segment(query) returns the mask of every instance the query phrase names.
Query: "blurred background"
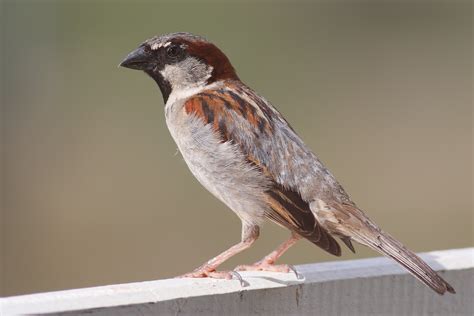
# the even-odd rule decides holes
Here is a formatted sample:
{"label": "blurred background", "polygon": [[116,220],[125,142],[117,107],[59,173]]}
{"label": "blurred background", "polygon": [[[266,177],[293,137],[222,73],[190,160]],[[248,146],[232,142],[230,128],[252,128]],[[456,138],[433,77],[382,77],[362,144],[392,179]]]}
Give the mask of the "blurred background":
{"label": "blurred background", "polygon": [[[1,48],[1,140],[0,295],[9,295],[166,278],[188,272],[240,239],[240,219],[202,188],[189,172],[165,126],[161,94],[153,81],[140,72],[117,68],[118,63],[142,41],[157,34],[184,30],[202,35],[216,43],[227,54],[243,80],[278,107],[297,131],[343,184],[356,203],[378,223],[416,252],[473,246],[472,127],[472,5],[470,1],[375,2],[371,1],[204,2],[76,1],[2,1],[0,10]],[[254,247],[224,264],[223,269],[258,260],[286,238],[289,233],[269,222]],[[301,241],[281,259],[293,264],[376,256],[359,245],[356,256],[346,251],[341,258],[332,257],[306,241]]]}

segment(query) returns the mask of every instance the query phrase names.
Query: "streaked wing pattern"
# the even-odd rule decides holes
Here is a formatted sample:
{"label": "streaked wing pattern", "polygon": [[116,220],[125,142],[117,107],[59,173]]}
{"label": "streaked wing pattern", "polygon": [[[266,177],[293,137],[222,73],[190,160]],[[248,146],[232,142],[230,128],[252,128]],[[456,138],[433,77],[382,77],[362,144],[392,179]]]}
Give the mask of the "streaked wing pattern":
{"label": "streaked wing pattern", "polygon": [[268,162],[257,158],[263,156],[258,152],[259,144],[265,143],[269,154],[277,157],[287,155],[277,144],[292,142],[288,139],[281,139],[278,143],[270,138],[277,136],[272,131],[277,123],[287,124],[281,117],[275,109],[262,102],[260,98],[244,87],[237,85],[233,87],[233,91],[226,88],[204,91],[186,101],[184,107],[186,112],[200,118],[207,124],[211,124],[216,132],[220,134],[223,142],[230,141],[238,146],[247,158],[248,162],[255,166],[271,180],[273,185],[266,193],[267,202],[269,207],[266,216],[271,220],[293,231],[314,243],[331,254],[338,256],[342,253],[339,244],[317,221],[310,208],[308,202],[303,200],[299,192],[285,183],[280,183],[284,177],[277,175],[268,168]]}

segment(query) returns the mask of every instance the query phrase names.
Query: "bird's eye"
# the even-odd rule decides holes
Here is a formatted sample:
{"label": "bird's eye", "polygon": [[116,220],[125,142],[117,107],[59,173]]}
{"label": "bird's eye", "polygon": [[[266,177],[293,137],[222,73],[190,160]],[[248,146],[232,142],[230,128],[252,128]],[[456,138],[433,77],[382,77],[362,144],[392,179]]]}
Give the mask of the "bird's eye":
{"label": "bird's eye", "polygon": [[180,51],[180,50],[179,46],[173,45],[169,47],[168,47],[166,52],[168,57],[173,58],[177,57],[179,55]]}

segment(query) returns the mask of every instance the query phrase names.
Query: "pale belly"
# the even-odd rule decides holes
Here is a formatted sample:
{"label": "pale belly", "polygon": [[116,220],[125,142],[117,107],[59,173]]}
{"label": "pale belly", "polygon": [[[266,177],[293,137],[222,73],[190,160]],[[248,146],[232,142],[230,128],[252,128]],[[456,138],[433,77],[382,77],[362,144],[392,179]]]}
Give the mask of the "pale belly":
{"label": "pale belly", "polygon": [[265,210],[264,193],[269,184],[268,180],[257,170],[246,161],[244,156],[235,145],[228,142],[222,143],[210,125],[206,125],[198,118],[186,114],[181,106],[174,106],[167,109],[166,117],[168,128],[189,168],[193,174],[203,186],[235,212],[246,223],[258,223],[263,219]]}

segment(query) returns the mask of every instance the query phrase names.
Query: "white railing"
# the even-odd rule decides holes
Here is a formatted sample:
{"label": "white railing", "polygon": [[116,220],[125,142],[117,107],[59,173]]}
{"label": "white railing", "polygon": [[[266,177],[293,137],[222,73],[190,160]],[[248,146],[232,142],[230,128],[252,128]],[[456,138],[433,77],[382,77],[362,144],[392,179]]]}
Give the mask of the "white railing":
{"label": "white railing", "polygon": [[474,315],[474,248],[429,252],[421,255],[428,263],[453,285],[458,294],[439,296],[406,273],[407,272],[388,259],[379,258],[321,263],[295,266],[304,279],[299,280],[292,274],[257,272],[243,272],[242,276],[249,285],[243,288],[237,280],[189,279],[172,279],[97,287],[11,297],[0,299],[0,312],[1,316],[22,314],[63,313],[70,315],[270,315]]}

